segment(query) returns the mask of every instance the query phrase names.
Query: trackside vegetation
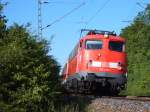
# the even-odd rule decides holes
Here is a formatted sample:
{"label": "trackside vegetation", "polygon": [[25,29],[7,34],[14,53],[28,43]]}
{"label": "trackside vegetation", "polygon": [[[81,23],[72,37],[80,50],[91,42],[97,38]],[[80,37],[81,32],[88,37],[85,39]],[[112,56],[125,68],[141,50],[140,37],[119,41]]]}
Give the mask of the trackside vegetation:
{"label": "trackside vegetation", "polygon": [[129,95],[142,96],[150,96],[150,4],[148,4],[145,10],[139,13],[135,18],[131,24],[123,29],[120,35],[126,38],[127,38],[126,49],[127,49],[128,61],[128,82],[127,89],[125,94]]}
{"label": "trackside vegetation", "polygon": [[[49,51],[50,51],[50,43],[46,40],[37,40],[36,38],[37,36],[32,34],[29,29],[31,27],[27,25],[19,25],[15,23],[11,26],[7,27],[7,19],[3,13],[3,6],[0,1],[0,112],[79,112],[90,111],[85,108],[91,102],[81,98],[67,102],[68,100],[61,93],[60,78],[59,74],[60,70],[60,66],[56,59],[52,55]],[[127,38],[126,49],[128,56],[128,82],[126,91],[122,93],[126,95],[143,96],[150,96],[150,4],[148,4],[145,10],[138,14],[130,25],[122,29],[120,36]]]}
{"label": "trackside vegetation", "polygon": [[58,94],[60,85],[59,77],[59,73],[60,67],[58,63],[54,58],[52,55],[48,54],[50,48],[48,42],[44,40],[37,41],[35,36],[30,33],[28,29],[28,26],[21,26],[17,24],[15,24],[9,27],[6,26],[7,21],[5,17],[2,13],[3,6],[1,4],[0,9],[0,111],[3,112],[50,112],[54,110],[56,102],[57,102]]}

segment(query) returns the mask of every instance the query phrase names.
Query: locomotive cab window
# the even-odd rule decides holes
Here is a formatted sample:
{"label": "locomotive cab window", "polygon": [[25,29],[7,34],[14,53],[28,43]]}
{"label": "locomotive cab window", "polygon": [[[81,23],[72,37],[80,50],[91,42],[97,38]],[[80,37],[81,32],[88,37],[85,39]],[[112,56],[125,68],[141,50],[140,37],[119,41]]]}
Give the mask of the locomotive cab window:
{"label": "locomotive cab window", "polygon": [[124,52],[124,42],[114,41],[110,41],[109,44],[109,49],[113,51],[122,52]]}
{"label": "locomotive cab window", "polygon": [[102,41],[98,40],[87,40],[86,43],[86,49],[102,49]]}

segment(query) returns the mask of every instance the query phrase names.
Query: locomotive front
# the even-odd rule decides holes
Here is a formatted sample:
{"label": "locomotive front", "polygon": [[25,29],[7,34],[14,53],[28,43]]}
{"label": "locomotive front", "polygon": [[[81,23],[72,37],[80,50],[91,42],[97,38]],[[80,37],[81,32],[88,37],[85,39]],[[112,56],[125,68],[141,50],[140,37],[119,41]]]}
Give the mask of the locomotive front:
{"label": "locomotive front", "polygon": [[[68,71],[67,80],[66,85],[70,85],[72,89],[73,88],[77,90],[87,90],[87,88],[92,91],[97,91],[101,92],[102,88],[108,89],[110,94],[118,94],[122,88],[123,89],[124,89],[127,81],[127,66],[125,48],[125,44],[126,40],[124,38],[117,36],[113,32],[103,31],[94,30],[90,30],[88,34],[81,39],[78,45],[77,49],[77,53],[75,57],[76,59],[76,64],[74,73],[72,72],[69,73],[69,70]],[[68,70],[70,65],[71,67],[71,63],[68,63]]]}

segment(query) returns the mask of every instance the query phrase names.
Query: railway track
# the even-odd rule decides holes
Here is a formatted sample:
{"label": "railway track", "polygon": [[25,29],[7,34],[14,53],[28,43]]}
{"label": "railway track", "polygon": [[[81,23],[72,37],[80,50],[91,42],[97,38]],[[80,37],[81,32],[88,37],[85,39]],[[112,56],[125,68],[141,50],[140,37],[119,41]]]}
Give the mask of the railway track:
{"label": "railway track", "polygon": [[89,106],[92,112],[150,112],[150,97],[143,97],[127,96],[119,96],[115,97],[105,96],[100,97],[102,98],[97,98],[91,101],[90,105]]}
{"label": "railway track", "polygon": [[102,96],[102,98],[108,98],[112,99],[125,100],[130,100],[139,101],[150,102],[150,97],[143,97],[129,96],[119,96],[115,97],[109,96]]}
{"label": "railway track", "polygon": [[99,98],[99,100],[102,99],[112,99],[125,100],[141,101],[146,102],[150,102],[150,97],[146,96],[142,97],[132,96],[99,96],[91,95],[77,94],[71,94],[67,95],[67,97],[75,99],[73,98],[82,98],[91,100]]}

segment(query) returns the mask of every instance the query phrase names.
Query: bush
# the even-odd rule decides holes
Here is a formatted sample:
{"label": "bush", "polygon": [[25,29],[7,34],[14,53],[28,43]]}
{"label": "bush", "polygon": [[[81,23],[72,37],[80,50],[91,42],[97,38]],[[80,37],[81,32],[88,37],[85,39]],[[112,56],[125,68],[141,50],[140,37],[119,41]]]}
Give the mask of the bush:
{"label": "bush", "polygon": [[49,45],[47,41],[46,40],[36,41],[35,36],[34,36],[29,32],[25,26],[20,26],[16,24],[8,28],[5,27],[6,22],[4,18],[0,18],[0,36],[1,34],[0,41],[0,110],[7,112],[31,112],[29,111],[36,112],[42,112],[51,111],[52,104],[57,101],[57,98],[60,86],[59,77],[59,73],[60,67],[56,60],[54,59],[52,55],[49,54]]}

